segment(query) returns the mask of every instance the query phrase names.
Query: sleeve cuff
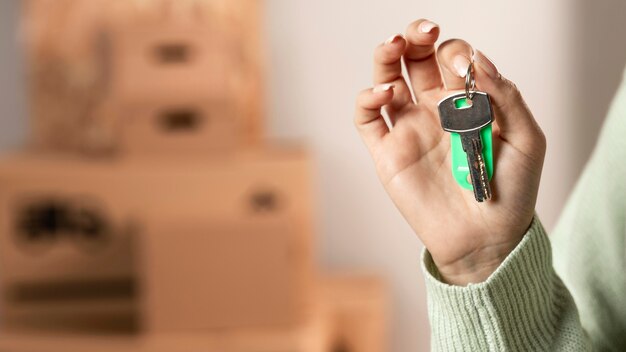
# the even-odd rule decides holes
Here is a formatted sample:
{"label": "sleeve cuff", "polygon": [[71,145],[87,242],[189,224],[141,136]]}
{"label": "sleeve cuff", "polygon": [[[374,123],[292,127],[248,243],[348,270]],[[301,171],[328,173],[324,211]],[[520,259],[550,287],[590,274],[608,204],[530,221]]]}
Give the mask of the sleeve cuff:
{"label": "sleeve cuff", "polygon": [[559,292],[555,292],[555,288],[563,287],[552,268],[550,242],[540,221],[535,217],[529,229],[522,240],[492,275],[484,282],[463,287],[450,285],[440,281],[438,271],[428,251],[424,249],[422,261],[428,296],[428,305],[433,337],[432,342],[434,350],[477,351],[518,350],[543,350],[549,345],[555,330],[559,306],[554,298],[559,296]]}

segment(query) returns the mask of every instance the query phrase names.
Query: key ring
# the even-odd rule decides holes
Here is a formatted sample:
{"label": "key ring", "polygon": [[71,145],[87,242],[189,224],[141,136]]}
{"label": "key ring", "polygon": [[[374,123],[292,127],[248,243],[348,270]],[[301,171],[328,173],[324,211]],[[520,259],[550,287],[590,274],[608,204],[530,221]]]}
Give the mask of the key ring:
{"label": "key ring", "polygon": [[468,101],[471,101],[474,95],[475,87],[476,89],[476,84],[475,79],[473,75],[473,62],[470,62],[465,78],[465,89],[466,97]]}

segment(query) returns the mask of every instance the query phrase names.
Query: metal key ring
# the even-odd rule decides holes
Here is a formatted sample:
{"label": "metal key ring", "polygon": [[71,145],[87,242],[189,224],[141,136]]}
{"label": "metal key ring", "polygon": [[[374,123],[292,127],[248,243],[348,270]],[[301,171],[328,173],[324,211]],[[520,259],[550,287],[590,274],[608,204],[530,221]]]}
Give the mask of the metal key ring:
{"label": "metal key ring", "polygon": [[473,98],[476,85],[475,79],[473,75],[473,62],[470,62],[465,78],[465,91],[467,100],[471,100]]}

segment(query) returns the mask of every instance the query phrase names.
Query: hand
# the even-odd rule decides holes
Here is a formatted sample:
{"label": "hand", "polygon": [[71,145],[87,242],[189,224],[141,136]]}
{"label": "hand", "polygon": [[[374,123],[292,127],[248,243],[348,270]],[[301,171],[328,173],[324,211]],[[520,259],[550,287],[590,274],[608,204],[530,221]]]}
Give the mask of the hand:
{"label": "hand", "polygon": [[[515,85],[501,76],[492,62],[480,52],[474,52],[469,44],[458,39],[443,42],[436,51],[434,45],[440,33],[439,27],[428,20],[418,20],[409,26],[405,36],[396,35],[375,49],[374,62],[374,88],[362,91],[357,100],[355,123],[374,160],[378,175],[390,197],[429,251],[444,281],[458,285],[484,281],[501,263],[520,241],[532,222],[546,147],[545,138]],[[494,194],[491,200],[481,203],[476,201],[472,191],[461,188],[452,177],[449,134],[441,129],[436,103],[446,96],[465,89],[465,73],[472,57],[475,63],[475,77],[478,90],[487,92],[491,97],[495,114],[493,128],[495,170],[491,186]],[[389,129],[380,113],[383,106],[394,128]],[[404,76],[401,69],[401,59],[405,62],[408,76]],[[409,88],[410,83],[417,101],[413,101]]]}

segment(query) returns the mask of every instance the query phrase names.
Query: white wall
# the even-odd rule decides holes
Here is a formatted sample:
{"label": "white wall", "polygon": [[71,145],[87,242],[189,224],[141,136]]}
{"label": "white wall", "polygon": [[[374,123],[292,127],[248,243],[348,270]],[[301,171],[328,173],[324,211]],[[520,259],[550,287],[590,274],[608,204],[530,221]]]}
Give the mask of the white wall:
{"label": "white wall", "polygon": [[19,1],[15,0],[2,0],[0,3],[0,149],[5,149],[14,147],[20,144],[25,134],[26,122],[25,118],[24,87],[22,72],[21,54],[17,42],[17,32],[19,5]]}
{"label": "white wall", "polygon": [[[370,2],[351,0],[336,1],[328,0],[306,1],[266,0],[270,52],[269,113],[269,131],[275,137],[305,138],[318,158],[319,172],[319,259],[326,269],[366,268],[386,275],[393,288],[393,351],[427,351],[429,332],[422,279],[419,267],[420,243],[390,202],[376,178],[372,164],[352,124],[352,113],[356,92],[370,85],[372,48],[390,35],[402,31],[408,23],[421,17],[431,18],[442,26],[442,38],[462,37],[492,57],[503,73],[518,84],[548,137],[549,148],[537,210],[549,228],[553,226],[568,193],[590,151],[610,98],[617,84],[626,55],[626,47],[615,47],[625,32],[626,25],[620,23],[626,8],[620,0],[605,1],[599,5],[582,0],[573,1],[445,1],[393,0]],[[20,58],[14,41],[18,0],[2,0],[0,7],[0,148],[7,148],[23,140],[26,121]]]}

